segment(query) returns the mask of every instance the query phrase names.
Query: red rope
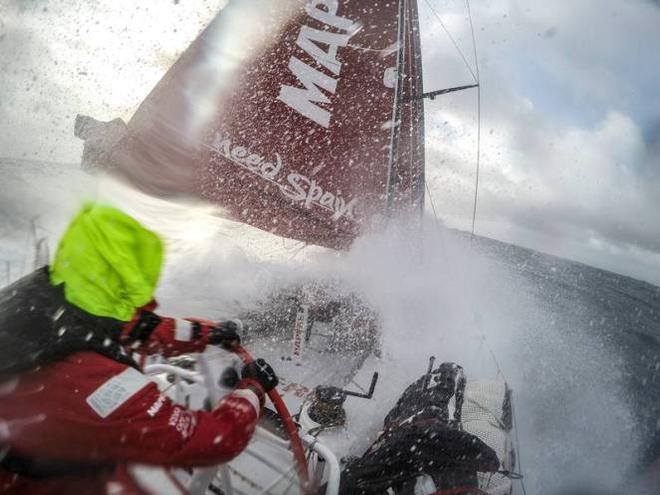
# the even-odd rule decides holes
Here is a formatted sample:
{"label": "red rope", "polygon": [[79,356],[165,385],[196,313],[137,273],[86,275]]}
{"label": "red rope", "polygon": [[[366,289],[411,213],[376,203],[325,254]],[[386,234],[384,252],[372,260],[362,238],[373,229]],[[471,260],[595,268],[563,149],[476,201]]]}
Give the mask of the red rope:
{"label": "red rope", "polygon": [[[303,493],[309,493],[309,482],[308,467],[303,445],[296,426],[287,407],[276,388],[267,393],[283,423],[289,437],[292,451],[297,472]],[[247,350],[241,346],[237,346],[233,351],[247,364],[254,361],[254,359]]]}

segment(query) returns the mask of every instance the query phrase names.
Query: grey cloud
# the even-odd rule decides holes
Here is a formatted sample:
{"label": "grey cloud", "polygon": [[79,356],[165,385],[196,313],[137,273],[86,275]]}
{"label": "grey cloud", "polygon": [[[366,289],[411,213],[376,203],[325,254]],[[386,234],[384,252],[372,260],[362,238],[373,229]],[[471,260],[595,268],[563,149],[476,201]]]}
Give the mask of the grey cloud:
{"label": "grey cloud", "polygon": [[[660,116],[660,91],[656,51],[660,43],[658,2],[645,1],[593,0],[570,2],[495,0],[472,3],[481,71],[483,113],[482,154],[482,182],[478,226],[489,224],[488,234],[533,247],[535,237],[555,235],[576,248],[569,255],[583,260],[590,255],[586,246],[594,238],[624,250],[636,247],[657,253],[660,236],[654,217],[660,195]],[[0,2],[14,9],[15,19],[2,14],[0,49],[0,93],[11,97],[0,100],[0,155],[38,154],[43,158],[75,161],[81,146],[72,136],[73,114],[87,111],[104,120],[127,114],[143,95],[129,94],[121,101],[113,84],[92,73],[82,79],[78,72],[94,65],[105,48],[85,43],[95,37],[92,28],[100,19],[103,31],[117,36],[117,60],[127,61],[145,35],[138,30],[121,37],[126,24],[117,25],[118,9],[107,3],[99,3],[98,9],[78,1],[78,14],[42,13],[42,2]],[[465,229],[471,217],[476,131],[474,90],[427,102],[428,176],[440,214],[449,224],[458,222]],[[426,90],[430,90],[470,83],[471,76],[432,13],[421,3]],[[474,64],[464,2],[433,2],[473,68]],[[597,139],[598,131],[612,113],[620,114],[626,132],[643,132],[643,140],[617,143]],[[152,77],[142,61],[115,70],[126,88],[137,86],[126,74],[137,80]],[[604,150],[625,155],[619,160],[601,157],[611,176],[607,184],[593,158]],[[74,60],[56,66],[57,56],[51,46],[60,44]],[[158,46],[139,52],[139,57],[148,57]],[[607,191],[625,193],[625,198],[607,196]],[[51,17],[56,18],[57,30],[48,29]],[[104,108],[100,95],[114,100]],[[631,173],[617,172],[618,163]],[[576,142],[575,135],[583,136],[585,143]],[[593,199],[580,201],[581,193]],[[196,26],[185,36],[194,37]]]}
{"label": "grey cloud", "polygon": [[[660,201],[660,158],[657,127],[660,105],[657,87],[660,77],[653,55],[660,44],[660,12],[644,1],[623,3],[614,0],[552,3],[536,1],[521,4],[498,0],[473,7],[480,53],[482,90],[482,172],[478,222],[489,235],[543,250],[539,239],[558,238],[573,251],[559,253],[585,261],[598,254],[609,268],[630,273],[630,262],[625,253],[642,251],[650,261],[660,250],[660,225],[656,220],[656,210]],[[474,183],[474,159],[465,148],[475,149],[474,105],[463,96],[460,104],[427,105],[427,130],[433,141],[427,149],[429,169],[428,177],[443,219],[466,228],[471,216],[471,194]],[[429,66],[457,68],[457,57],[447,42],[444,47],[431,50]],[[592,250],[595,243],[621,255],[608,260]],[[646,274],[646,278],[660,282],[660,269]]]}

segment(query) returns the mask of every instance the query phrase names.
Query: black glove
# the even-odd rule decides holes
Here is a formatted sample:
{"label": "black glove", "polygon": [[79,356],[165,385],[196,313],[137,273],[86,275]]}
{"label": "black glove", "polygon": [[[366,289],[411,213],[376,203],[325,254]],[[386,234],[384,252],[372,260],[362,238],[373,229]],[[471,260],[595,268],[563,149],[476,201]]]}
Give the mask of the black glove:
{"label": "black glove", "polygon": [[272,367],[263,359],[260,358],[255,361],[245,365],[242,370],[242,379],[251,379],[257,381],[263,387],[266,392],[268,392],[275,388],[278,384],[278,379]]}
{"label": "black glove", "polygon": [[217,345],[227,350],[232,350],[241,343],[240,334],[239,336],[240,326],[233,320],[229,320],[224,322],[220,322],[217,326],[209,329],[209,343],[212,345]]}
{"label": "black glove", "polygon": [[144,310],[139,310],[138,318],[137,319],[132,327],[124,338],[124,344],[132,344],[137,342],[143,344],[147,342],[153,332],[162,320],[158,315],[150,311]]}

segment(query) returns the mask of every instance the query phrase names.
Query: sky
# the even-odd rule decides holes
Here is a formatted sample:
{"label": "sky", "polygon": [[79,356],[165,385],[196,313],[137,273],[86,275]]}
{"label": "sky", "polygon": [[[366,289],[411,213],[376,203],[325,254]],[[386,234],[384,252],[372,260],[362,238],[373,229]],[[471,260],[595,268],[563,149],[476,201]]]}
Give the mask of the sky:
{"label": "sky", "polygon": [[[491,0],[471,3],[481,87],[481,158],[476,233],[550,253],[660,284],[660,223],[656,212],[660,202],[660,66],[656,53],[660,42],[660,3],[648,0],[582,0],[549,2],[545,0]],[[78,112],[104,120],[129,116],[167,68],[225,2],[221,0],[152,0],[148,2],[81,0],[0,0],[0,156],[76,164],[83,144],[72,136],[73,120]],[[441,97],[426,104],[428,211],[433,204],[442,224],[469,231],[471,225],[475,179],[477,124],[476,90]],[[471,83],[476,68],[466,4],[461,0],[419,0],[426,91]],[[467,68],[456,48],[457,45],[469,64]]]}
{"label": "sky", "polygon": [[[476,232],[660,284],[660,225],[657,210],[660,200],[660,64],[658,58],[660,10],[659,2],[614,0],[561,2],[496,0],[471,4],[480,72],[482,112],[481,168]],[[427,178],[438,214],[446,224],[469,230],[475,179],[476,95],[465,94],[427,104]],[[434,60],[433,67],[448,67],[448,71],[425,71],[426,90],[468,83],[472,78],[428,4],[432,4],[475,71],[471,36],[464,2],[419,0],[427,28],[424,36],[426,60]]]}

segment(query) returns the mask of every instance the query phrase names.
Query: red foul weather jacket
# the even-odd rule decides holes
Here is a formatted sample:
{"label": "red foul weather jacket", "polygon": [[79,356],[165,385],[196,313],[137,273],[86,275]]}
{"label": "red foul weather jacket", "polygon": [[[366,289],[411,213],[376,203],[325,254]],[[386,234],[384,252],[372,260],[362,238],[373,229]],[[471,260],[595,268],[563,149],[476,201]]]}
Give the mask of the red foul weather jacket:
{"label": "red foul weather jacket", "polygon": [[[106,494],[118,495],[183,493],[175,480],[161,467],[185,467],[213,465],[229,461],[246,447],[255,428],[263,402],[263,392],[259,384],[245,380],[211,412],[193,411],[177,405],[159,393],[158,387],[135,367],[97,352],[83,351],[70,353],[64,357],[0,381],[0,493],[21,495]],[[203,350],[207,331],[198,329],[195,336],[177,326],[178,320],[163,319],[152,333],[150,351],[163,351],[166,346],[168,355]]]}
{"label": "red foul weather jacket", "polygon": [[198,319],[184,319],[156,316],[156,320],[145,329],[140,330],[140,320],[145,311],[151,314],[158,306],[157,301],[153,301],[136,312],[132,320],[125,325],[122,330],[120,340],[124,343],[126,348],[141,356],[150,355],[160,355],[166,357],[171,357],[189,353],[202,352],[209,343],[211,336],[211,322]]}

